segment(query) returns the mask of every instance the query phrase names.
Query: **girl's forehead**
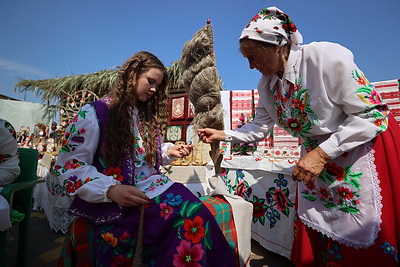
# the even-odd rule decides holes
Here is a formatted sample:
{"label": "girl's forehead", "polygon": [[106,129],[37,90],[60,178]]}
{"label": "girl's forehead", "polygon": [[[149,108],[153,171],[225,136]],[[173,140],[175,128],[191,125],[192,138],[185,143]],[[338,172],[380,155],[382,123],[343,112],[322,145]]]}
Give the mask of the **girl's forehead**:
{"label": "girl's forehead", "polygon": [[163,79],[164,73],[162,70],[155,68],[150,68],[149,70],[141,74],[140,77],[144,77],[156,79]]}

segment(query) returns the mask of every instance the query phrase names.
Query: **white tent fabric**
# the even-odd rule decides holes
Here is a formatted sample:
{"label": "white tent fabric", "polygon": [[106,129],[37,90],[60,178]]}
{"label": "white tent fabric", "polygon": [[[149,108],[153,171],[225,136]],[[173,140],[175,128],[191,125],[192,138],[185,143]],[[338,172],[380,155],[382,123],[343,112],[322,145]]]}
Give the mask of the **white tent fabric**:
{"label": "white tent fabric", "polygon": [[50,113],[46,114],[46,105],[44,104],[34,103],[22,101],[6,100],[0,99],[0,117],[10,122],[14,127],[17,132],[20,131],[21,126],[28,127],[30,128],[30,133],[32,133],[36,124],[38,123],[42,123],[51,127],[54,118],[56,113],[56,106],[49,106],[49,112]]}

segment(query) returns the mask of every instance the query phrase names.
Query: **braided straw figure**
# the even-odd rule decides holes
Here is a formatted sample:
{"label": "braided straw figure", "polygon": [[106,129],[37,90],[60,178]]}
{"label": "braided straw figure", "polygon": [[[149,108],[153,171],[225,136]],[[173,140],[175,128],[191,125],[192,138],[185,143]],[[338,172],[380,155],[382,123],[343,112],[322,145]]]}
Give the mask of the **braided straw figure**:
{"label": "braided straw figure", "polygon": [[[183,87],[189,88],[189,97],[195,109],[195,116],[192,123],[195,131],[200,128],[214,128],[220,130],[224,129],[223,120],[223,113],[220,90],[222,89],[218,77],[213,47],[213,34],[211,25],[208,20],[208,24],[194,34],[192,39],[185,43],[180,61],[183,69],[182,78]],[[222,156],[219,150],[219,142],[215,142],[211,144],[210,155],[215,167],[216,174],[220,173],[220,164]]]}

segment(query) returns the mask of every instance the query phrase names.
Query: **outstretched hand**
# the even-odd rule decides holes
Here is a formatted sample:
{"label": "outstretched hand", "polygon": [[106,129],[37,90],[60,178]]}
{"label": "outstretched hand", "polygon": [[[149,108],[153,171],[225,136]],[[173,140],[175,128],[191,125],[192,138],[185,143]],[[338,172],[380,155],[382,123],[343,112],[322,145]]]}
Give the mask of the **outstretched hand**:
{"label": "outstretched hand", "polygon": [[324,168],[325,164],[330,160],[329,156],[319,147],[318,147],[313,150],[309,152],[303,157],[299,161],[294,168],[292,174],[292,179],[295,181],[302,181],[304,182],[315,181]]}
{"label": "outstretched hand", "polygon": [[189,155],[192,150],[194,146],[195,145],[185,145],[179,144],[177,145],[171,146],[168,150],[167,154],[168,154],[169,157],[173,157],[182,158]]}
{"label": "outstretched hand", "polygon": [[200,139],[202,141],[205,143],[211,143],[215,141],[224,141],[225,139],[225,132],[222,130],[218,130],[210,128],[206,128],[202,129],[198,129],[197,132]]}
{"label": "outstretched hand", "polygon": [[115,202],[119,205],[124,207],[144,205],[146,204],[150,204],[151,201],[150,198],[141,191],[135,187],[130,185],[122,185],[121,184],[117,185],[111,186],[107,192],[107,197]]}

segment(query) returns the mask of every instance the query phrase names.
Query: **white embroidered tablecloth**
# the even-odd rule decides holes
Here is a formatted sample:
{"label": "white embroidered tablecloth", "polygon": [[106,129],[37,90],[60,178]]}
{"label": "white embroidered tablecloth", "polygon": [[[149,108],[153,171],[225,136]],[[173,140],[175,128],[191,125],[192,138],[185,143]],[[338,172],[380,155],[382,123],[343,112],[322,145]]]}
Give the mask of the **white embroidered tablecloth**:
{"label": "white embroidered tablecloth", "polygon": [[223,177],[230,193],[242,196],[242,197],[253,204],[253,216],[251,229],[252,233],[252,238],[257,241],[265,248],[288,258],[290,257],[291,247],[293,240],[293,228],[295,196],[296,186],[291,177],[291,172],[298,158],[279,158],[247,156],[230,156],[223,159],[221,166],[223,169]]}

